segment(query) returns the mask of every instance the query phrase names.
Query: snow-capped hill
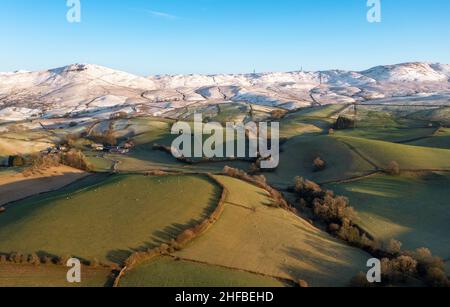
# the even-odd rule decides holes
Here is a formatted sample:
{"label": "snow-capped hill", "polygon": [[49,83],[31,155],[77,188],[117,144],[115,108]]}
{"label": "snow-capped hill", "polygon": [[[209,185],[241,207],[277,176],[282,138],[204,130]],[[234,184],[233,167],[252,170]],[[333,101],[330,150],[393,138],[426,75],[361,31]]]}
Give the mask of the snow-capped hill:
{"label": "snow-capped hill", "polygon": [[67,117],[107,118],[118,113],[161,116],[173,114],[174,110],[182,110],[191,104],[208,106],[212,104],[235,102],[282,108],[292,110],[313,105],[351,103],[396,97],[403,97],[450,96],[450,65],[423,63],[405,63],[396,65],[378,66],[362,72],[335,70],[316,72],[284,72],[241,74],[153,76],[145,78],[124,72],[92,64],[74,64],[49,70],[34,72],[26,72],[0,73],[0,120],[22,120],[32,118]]}
{"label": "snow-capped hill", "polygon": [[100,84],[102,83],[108,85],[119,86],[137,89],[155,89],[155,84],[150,80],[124,72],[93,64],[75,64],[54,69],[48,71],[48,80],[52,80],[57,81],[57,86],[59,82],[64,83],[94,81]]}
{"label": "snow-capped hill", "polygon": [[436,71],[446,75],[449,79],[450,77],[450,64],[442,64],[438,63],[436,64],[431,64],[430,66]]}
{"label": "snow-capped hill", "polygon": [[362,72],[360,73],[364,75],[380,82],[438,82],[447,81],[448,77],[446,74],[433,68],[434,64],[416,62],[414,63],[407,63],[395,65],[382,66],[378,66]]}
{"label": "snow-capped hill", "polygon": [[369,85],[377,81],[369,77],[356,72],[337,70],[332,70],[330,71],[321,72],[320,75],[323,83],[341,87],[358,86],[364,86]]}
{"label": "snow-capped hill", "polygon": [[155,84],[150,80],[127,73],[96,65],[86,64],[74,64],[63,67],[37,72],[26,72],[0,75],[0,92],[10,87],[17,89],[30,88],[38,85],[44,93],[46,89],[53,90],[65,87],[85,85],[89,83],[93,83],[99,86],[108,86],[125,87],[133,89],[146,89],[150,90],[155,88]]}

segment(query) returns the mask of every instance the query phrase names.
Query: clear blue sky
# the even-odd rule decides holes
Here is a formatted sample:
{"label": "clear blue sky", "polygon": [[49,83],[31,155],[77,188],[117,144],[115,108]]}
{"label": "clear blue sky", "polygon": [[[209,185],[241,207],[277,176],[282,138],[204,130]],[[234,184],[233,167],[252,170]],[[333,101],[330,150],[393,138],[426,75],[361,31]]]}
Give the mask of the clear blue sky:
{"label": "clear blue sky", "polygon": [[37,70],[66,65],[72,63],[94,63],[142,75],[186,73],[236,73],[256,71],[271,71],[314,70],[335,68],[361,70],[380,64],[389,64],[411,61],[428,61],[450,63],[450,0],[382,0],[382,23],[372,25],[366,21],[366,0],[125,0],[82,0],[82,21],[78,24],[69,24],[66,19],[66,0],[1,0],[0,15],[0,71],[9,71],[21,69]]}

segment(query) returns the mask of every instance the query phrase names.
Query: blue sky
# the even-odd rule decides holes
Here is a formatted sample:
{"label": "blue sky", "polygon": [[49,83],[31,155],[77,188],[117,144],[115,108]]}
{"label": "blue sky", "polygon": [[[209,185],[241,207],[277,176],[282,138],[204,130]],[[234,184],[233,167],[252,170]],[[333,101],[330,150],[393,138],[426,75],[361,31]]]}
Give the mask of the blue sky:
{"label": "blue sky", "polygon": [[368,23],[366,19],[367,9],[365,0],[129,0],[125,1],[107,0],[82,0],[82,23],[71,24],[66,21],[66,0],[2,0],[0,12],[0,71],[11,71],[20,69],[39,70],[75,63],[94,63],[142,75],[188,73],[233,73],[271,71],[314,70],[335,68],[361,70],[380,64],[389,64],[411,61],[428,61],[450,63],[450,0],[382,0],[382,22],[378,24]]}

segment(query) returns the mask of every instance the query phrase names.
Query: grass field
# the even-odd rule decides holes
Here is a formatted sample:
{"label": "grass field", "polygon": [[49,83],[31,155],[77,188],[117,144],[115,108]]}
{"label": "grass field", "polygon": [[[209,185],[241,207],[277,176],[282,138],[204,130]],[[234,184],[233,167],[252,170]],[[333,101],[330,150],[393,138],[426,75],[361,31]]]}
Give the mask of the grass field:
{"label": "grass field", "polygon": [[63,266],[49,265],[44,265],[36,266],[24,264],[0,264],[0,287],[98,287],[111,286],[110,268],[96,268],[82,267],[81,274],[81,283],[68,283],[66,277],[67,272],[69,268]]}
{"label": "grass field", "polygon": [[82,171],[65,166],[58,166],[43,170],[38,173],[26,177],[20,173],[15,173],[15,171],[8,171],[0,172],[0,206],[10,202],[20,200],[30,196],[59,189],[67,185],[88,175],[88,174]]}
{"label": "grass field", "polygon": [[[315,181],[320,182],[344,179],[354,176],[358,176],[374,170],[373,166],[362,158],[348,147],[337,139],[331,136],[314,136],[310,137],[303,137],[294,139],[289,141],[283,145],[283,150],[280,155],[280,163],[278,168],[274,171],[266,174],[267,178],[273,183],[279,185],[292,185],[296,176],[302,176]],[[325,170],[318,172],[315,171],[313,163],[318,156],[328,164]]]}
{"label": "grass field", "polygon": [[53,144],[49,142],[45,141],[32,141],[12,139],[4,138],[0,137],[0,157],[5,157],[7,156],[21,154],[21,155],[32,154],[37,153],[52,146]]}
{"label": "grass field", "polygon": [[427,147],[439,148],[446,149],[450,149],[450,129],[448,128],[442,128],[432,136],[428,138],[426,138],[409,143],[409,145],[413,145]]}
{"label": "grass field", "polygon": [[406,174],[403,176],[378,176],[350,183],[327,186],[338,194],[348,196],[351,204],[359,214],[358,223],[376,237],[384,241],[394,238],[404,242],[404,249],[414,249],[420,247],[426,247],[431,249],[433,253],[446,259],[450,258],[450,226],[448,222],[450,218],[450,189],[450,173],[426,173],[419,175]]}
{"label": "grass field", "polygon": [[220,194],[220,189],[206,177],[186,176],[150,177],[137,175],[117,175],[108,177],[95,185],[88,185],[83,188],[63,191],[33,198],[11,205],[6,212],[0,216],[0,252],[20,252],[25,254],[36,253],[61,256],[69,255],[88,260],[96,258],[103,262],[121,262],[135,249],[153,246],[169,240],[185,229],[202,220],[214,207]]}
{"label": "grass field", "polygon": [[124,287],[282,287],[288,285],[278,280],[242,271],[215,266],[180,260],[176,260],[168,257],[162,257],[143,264],[126,273],[124,277],[121,278],[119,286]]}
{"label": "grass field", "polygon": [[400,128],[396,127],[386,128],[375,128],[363,128],[340,130],[336,131],[335,134],[337,136],[345,136],[362,138],[385,141],[390,142],[403,142],[425,137],[431,137],[436,130],[436,127],[424,128]]}
{"label": "grass field", "polygon": [[314,286],[345,286],[353,276],[365,268],[365,263],[370,256],[361,251],[347,246],[315,228],[297,216],[283,209],[274,208],[267,205],[272,202],[265,191],[236,179],[228,177],[217,176],[230,192],[227,198],[224,212],[221,217],[208,232],[197,239],[190,245],[174,255],[181,258],[204,262],[209,264],[218,265],[284,278],[290,278],[294,280],[303,279]]}
{"label": "grass field", "polygon": [[380,168],[386,168],[391,161],[397,161],[402,169],[413,170],[450,170],[450,150],[414,146],[366,139],[349,137],[342,137],[336,136],[337,139],[345,144],[350,145],[352,149],[357,151],[361,155],[375,164]]}
{"label": "grass field", "polygon": [[450,124],[450,107],[446,107],[438,108],[421,110],[411,114],[409,117],[412,119],[425,120],[433,121],[438,122],[444,124]]}

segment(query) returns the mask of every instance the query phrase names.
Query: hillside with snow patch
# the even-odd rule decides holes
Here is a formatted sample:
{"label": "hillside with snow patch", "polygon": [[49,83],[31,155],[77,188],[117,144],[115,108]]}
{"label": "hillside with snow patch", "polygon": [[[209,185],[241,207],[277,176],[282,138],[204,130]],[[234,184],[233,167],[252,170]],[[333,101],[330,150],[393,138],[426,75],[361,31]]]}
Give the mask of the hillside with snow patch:
{"label": "hillside with snow patch", "polygon": [[89,64],[76,64],[40,72],[32,72],[20,71],[12,73],[0,73],[0,121],[18,121],[33,118],[50,118],[61,117],[78,118],[82,117],[104,119],[116,113],[124,112],[133,115],[150,115],[163,116],[175,110],[191,106],[236,102],[294,110],[299,108],[317,105],[368,102],[379,99],[402,98],[430,96],[445,98],[450,96],[450,65],[423,63],[406,63],[395,65],[379,66],[360,72],[336,70],[317,72],[301,72],[241,74],[154,76],[145,78],[103,67]]}

